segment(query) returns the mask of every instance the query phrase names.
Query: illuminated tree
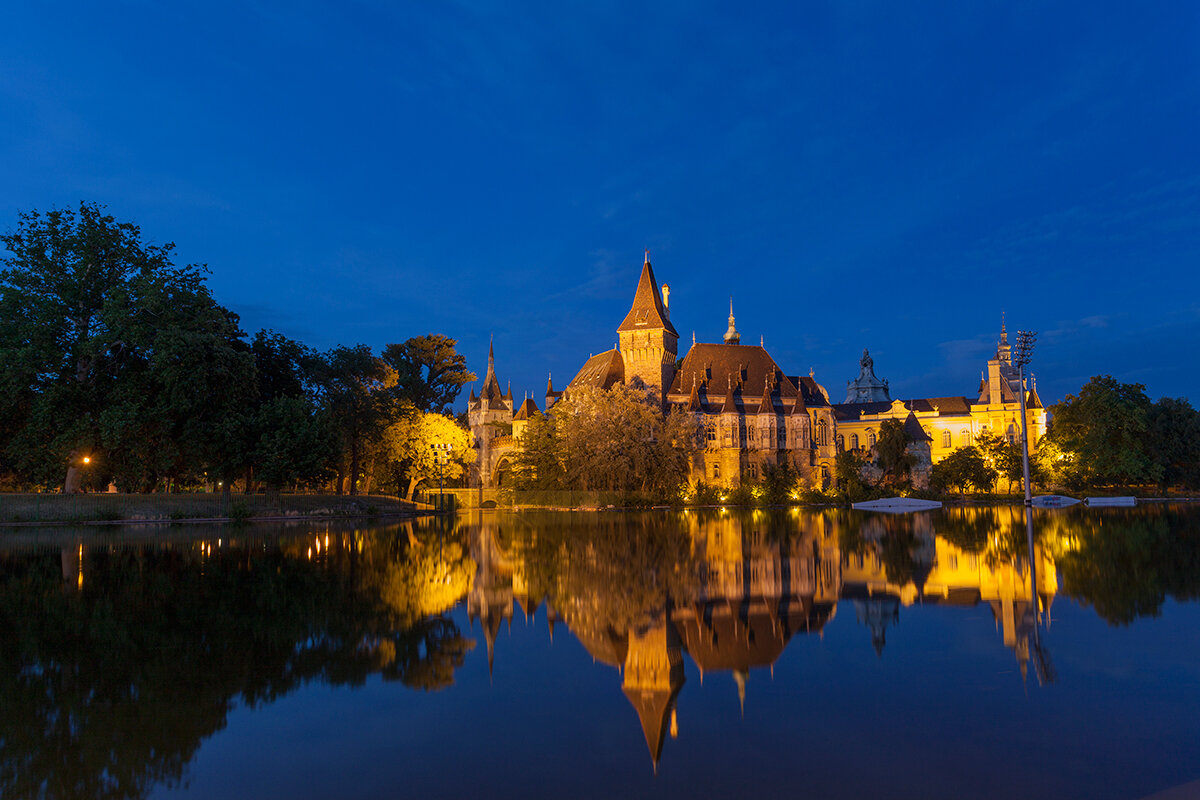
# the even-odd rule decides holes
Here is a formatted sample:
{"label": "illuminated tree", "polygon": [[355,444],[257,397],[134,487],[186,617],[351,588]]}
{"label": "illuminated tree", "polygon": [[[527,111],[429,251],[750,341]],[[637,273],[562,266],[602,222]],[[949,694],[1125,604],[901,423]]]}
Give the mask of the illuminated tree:
{"label": "illuminated tree", "polygon": [[945,491],[951,488],[957,488],[961,493],[972,487],[979,491],[988,491],[994,484],[998,474],[994,468],[988,466],[980,450],[974,446],[956,448],[949,455],[933,466],[930,478],[930,486],[936,491]]}
{"label": "illuminated tree", "polygon": [[462,476],[466,465],[474,462],[475,452],[471,445],[471,434],[452,418],[438,413],[422,412],[411,409],[399,419],[385,429],[382,441],[383,452],[395,470],[398,492],[402,489],[410,501],[416,488],[422,481],[443,479],[454,480]]}

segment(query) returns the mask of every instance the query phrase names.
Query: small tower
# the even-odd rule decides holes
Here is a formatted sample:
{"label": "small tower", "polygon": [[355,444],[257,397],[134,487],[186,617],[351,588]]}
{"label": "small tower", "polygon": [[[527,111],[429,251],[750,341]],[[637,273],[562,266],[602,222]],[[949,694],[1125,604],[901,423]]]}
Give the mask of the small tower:
{"label": "small tower", "polygon": [[670,321],[665,302],[666,292],[661,296],[647,252],[631,309],[617,329],[620,353],[624,363],[625,379],[627,383],[637,378],[664,396],[673,379],[677,352],[678,333]]}

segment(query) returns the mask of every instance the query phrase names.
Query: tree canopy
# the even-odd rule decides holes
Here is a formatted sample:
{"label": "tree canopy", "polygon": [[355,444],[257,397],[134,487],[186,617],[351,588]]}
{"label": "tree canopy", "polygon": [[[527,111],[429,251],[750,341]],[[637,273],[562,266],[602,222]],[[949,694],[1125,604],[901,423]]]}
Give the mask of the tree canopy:
{"label": "tree canopy", "polygon": [[1162,468],[1155,462],[1149,449],[1149,436],[1151,403],[1142,384],[1120,383],[1111,376],[1096,376],[1082,387],[1077,395],[1068,394],[1064,400],[1051,408],[1052,423],[1048,437],[1070,456],[1064,469],[1068,483],[1081,486],[1128,485],[1158,481]]}

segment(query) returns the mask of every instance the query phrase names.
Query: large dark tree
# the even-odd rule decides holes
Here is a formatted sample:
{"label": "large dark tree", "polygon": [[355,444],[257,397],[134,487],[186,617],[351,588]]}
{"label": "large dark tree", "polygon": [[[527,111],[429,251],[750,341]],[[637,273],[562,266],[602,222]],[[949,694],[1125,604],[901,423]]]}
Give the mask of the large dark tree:
{"label": "large dark tree", "polygon": [[1148,416],[1148,448],[1151,456],[1160,469],[1159,482],[1164,490],[1171,486],[1182,486],[1188,488],[1200,488],[1200,413],[1184,398],[1161,398],[1151,406]]}
{"label": "large dark tree", "polygon": [[466,369],[465,358],[456,351],[456,340],[436,333],[412,338],[402,343],[386,345],[382,358],[396,372],[396,381],[393,390],[397,397],[410,403],[421,411],[447,414],[463,386],[476,380],[476,375]]}
{"label": "large dark tree", "polygon": [[252,358],[241,343],[236,316],[216,304],[205,285],[201,266],[176,267],[171,260],[172,245],[145,244],[138,227],[107,216],[99,205],[83,203],[75,210],[21,213],[17,229],[0,237],[10,254],[0,262],[0,399],[0,444],[26,479],[53,485],[65,472],[64,489],[69,492],[81,488],[83,458],[89,457],[93,469],[132,485],[205,469],[221,439],[212,433],[254,380]]}
{"label": "large dark tree", "polygon": [[1049,438],[1071,457],[1067,474],[1068,482],[1084,486],[1105,485],[1131,485],[1157,480],[1161,471],[1148,450],[1148,437],[1151,403],[1142,384],[1122,384],[1110,376],[1096,376],[1081,388],[1078,395],[1068,395],[1051,409],[1052,424]]}
{"label": "large dark tree", "polygon": [[342,491],[343,478],[348,478],[348,494],[358,494],[358,479],[362,472],[362,458],[368,447],[378,440],[386,426],[396,418],[397,408],[396,398],[386,391],[389,372],[387,365],[364,344],[351,347],[340,346],[323,355],[317,368],[317,379],[320,385],[320,395],[341,444],[342,457],[338,464],[338,492]]}

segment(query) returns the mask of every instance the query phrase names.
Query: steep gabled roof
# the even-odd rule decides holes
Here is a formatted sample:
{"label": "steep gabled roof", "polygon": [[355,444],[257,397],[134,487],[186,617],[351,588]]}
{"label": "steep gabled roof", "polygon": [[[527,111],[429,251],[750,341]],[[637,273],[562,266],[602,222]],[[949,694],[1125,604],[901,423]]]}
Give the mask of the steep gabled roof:
{"label": "steep gabled roof", "polygon": [[798,388],[802,394],[805,402],[808,407],[828,407],[830,404],[826,395],[820,386],[812,377],[804,376],[800,376],[799,381]]}
{"label": "steep gabled roof", "polygon": [[1028,393],[1026,404],[1027,409],[1040,409],[1044,408],[1041,400],[1036,391],[1036,385],[1033,385]]}
{"label": "steep gabled roof", "polygon": [[904,429],[910,440],[915,441],[932,441],[932,439],[920,424],[915,415],[910,411],[904,422]]}
{"label": "steep gabled roof", "polygon": [[656,329],[661,328],[674,335],[679,336],[671,323],[667,313],[662,304],[660,291],[647,255],[639,281],[631,309],[616,330],[619,332]]}
{"label": "steep gabled roof", "polygon": [[797,395],[796,386],[782,371],[763,347],[750,345],[716,344],[699,343],[691,346],[675,376],[668,394],[681,401],[688,395],[694,382],[703,385],[708,383],[718,391],[731,383],[735,386],[742,385],[743,396],[758,398],[769,377],[773,377],[781,398],[791,399]]}
{"label": "steep gabled roof", "polygon": [[612,349],[602,353],[592,356],[583,366],[569,384],[567,388],[580,388],[586,386],[602,389],[607,389],[615,384],[624,382],[624,364],[622,355],[618,350]]}
{"label": "steep gabled roof", "polygon": [[737,413],[742,405],[735,396],[735,390],[733,384],[730,382],[720,413]]}
{"label": "steep gabled roof", "polygon": [[526,398],[519,408],[517,412],[513,417],[513,421],[525,421],[536,415],[540,415],[540,411],[532,398]]}

